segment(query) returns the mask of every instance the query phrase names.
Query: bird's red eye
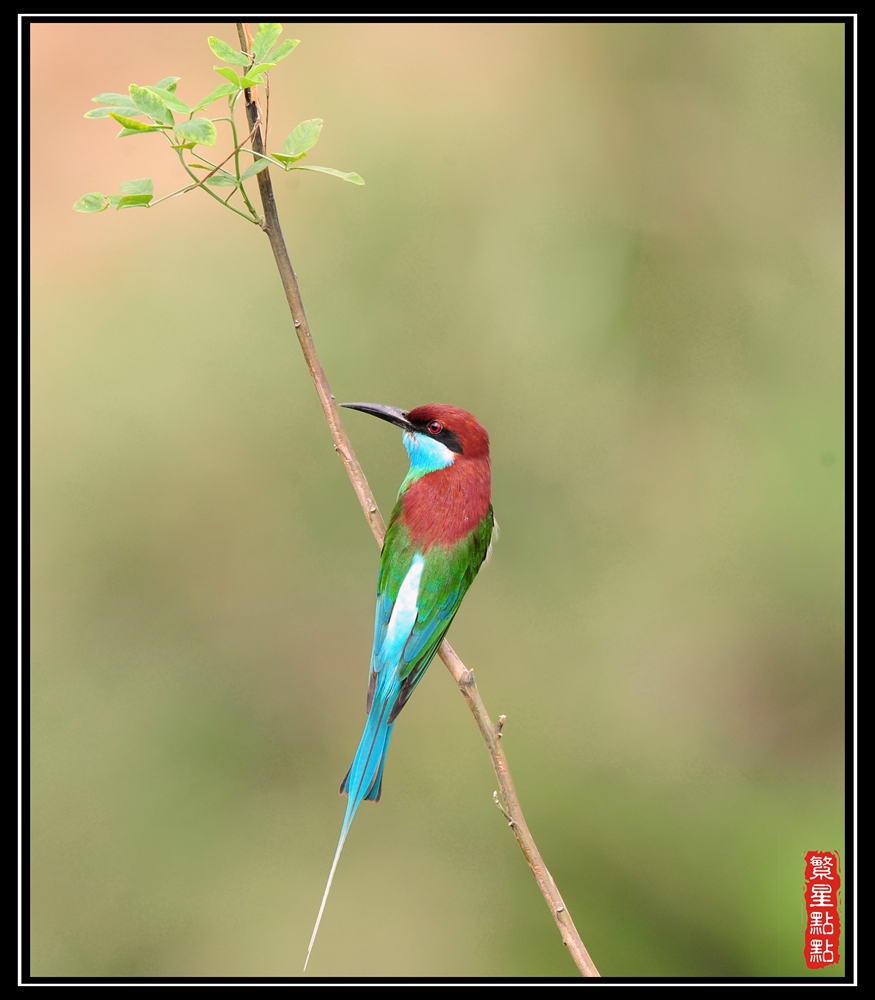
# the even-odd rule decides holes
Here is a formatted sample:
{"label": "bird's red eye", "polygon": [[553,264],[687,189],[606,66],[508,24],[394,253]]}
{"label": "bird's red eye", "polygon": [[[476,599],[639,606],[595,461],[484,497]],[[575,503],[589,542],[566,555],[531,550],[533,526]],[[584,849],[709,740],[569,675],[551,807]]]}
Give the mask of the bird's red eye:
{"label": "bird's red eye", "polygon": [[432,420],[427,426],[428,431],[433,435],[437,436],[442,432],[444,428],[442,423],[437,420]]}

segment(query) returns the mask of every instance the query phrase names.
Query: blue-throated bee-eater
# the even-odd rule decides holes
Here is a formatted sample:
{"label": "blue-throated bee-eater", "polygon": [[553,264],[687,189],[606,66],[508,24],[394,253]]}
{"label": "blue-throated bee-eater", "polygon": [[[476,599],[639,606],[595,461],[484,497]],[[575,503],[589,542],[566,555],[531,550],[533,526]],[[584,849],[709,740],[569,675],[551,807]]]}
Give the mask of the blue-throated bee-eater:
{"label": "blue-throated bee-eater", "polygon": [[380,799],[385,760],[394,722],[435,655],[469,587],[491,548],[495,528],[491,499],[491,481],[488,433],[468,411],[443,404],[426,404],[407,411],[382,404],[350,403],[343,405],[381,418],[403,428],[403,442],[410,457],[410,468],[402,484],[385,535],[378,578],[375,629],[367,698],[367,722],[352,764],[339,789],[349,797],[337,847],[307,953],[308,962],[340,856],[360,802]]}

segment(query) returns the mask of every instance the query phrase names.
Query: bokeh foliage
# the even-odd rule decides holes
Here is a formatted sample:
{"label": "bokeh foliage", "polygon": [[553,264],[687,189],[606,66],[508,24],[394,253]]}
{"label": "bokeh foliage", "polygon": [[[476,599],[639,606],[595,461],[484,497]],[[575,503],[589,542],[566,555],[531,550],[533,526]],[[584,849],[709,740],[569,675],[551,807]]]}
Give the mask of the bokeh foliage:
{"label": "bokeh foliage", "polygon": [[[802,976],[804,851],[843,849],[843,177],[843,27],[838,24],[285,24],[303,43],[270,77],[270,134],[283,137],[302,119],[324,118],[320,151],[361,171],[368,187],[341,186],[315,174],[275,175],[280,211],[312,327],[336,397],[410,406],[436,400],[470,408],[492,433],[495,507],[503,536],[450,633],[494,715],[506,712],[505,742],[528,822],[603,976]],[[158,195],[176,186],[157,136],[116,141],[114,127],[81,118],[94,94],[177,73],[198,94],[214,86],[207,34],[231,37],[229,24],[33,24],[33,121],[50,112],[54,131],[34,131],[32,392],[33,974],[49,976],[297,976],[343,815],[335,790],[360,738],[378,553],[337,459],[294,338],[266,239],[195,192],[146,211],[80,216],[69,209],[81,192],[151,175]],[[342,861],[309,971],[318,976],[569,976],[575,971],[491,796],[495,781],[470,716],[438,662],[398,721],[380,805],[362,810]],[[406,458],[394,430],[351,413],[346,421],[385,512],[403,476]],[[57,147],[66,151],[65,171],[51,170]]]}

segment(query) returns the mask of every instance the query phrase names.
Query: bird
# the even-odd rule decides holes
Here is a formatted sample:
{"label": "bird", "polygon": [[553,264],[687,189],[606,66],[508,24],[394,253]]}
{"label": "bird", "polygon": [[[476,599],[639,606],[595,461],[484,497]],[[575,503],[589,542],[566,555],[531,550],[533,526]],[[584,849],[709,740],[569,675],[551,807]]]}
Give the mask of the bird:
{"label": "bird", "polygon": [[472,581],[489,554],[497,531],[491,500],[491,475],[488,432],[468,411],[454,406],[430,403],[407,410],[375,403],[344,403],[344,407],[367,413],[400,427],[410,463],[391,514],[382,549],[377,587],[374,637],[367,696],[367,721],[351,766],[339,789],[349,797],[337,847],[307,952],[306,971],[341,853],[361,801],[381,799],[384,766],[394,723],[437,652]]}

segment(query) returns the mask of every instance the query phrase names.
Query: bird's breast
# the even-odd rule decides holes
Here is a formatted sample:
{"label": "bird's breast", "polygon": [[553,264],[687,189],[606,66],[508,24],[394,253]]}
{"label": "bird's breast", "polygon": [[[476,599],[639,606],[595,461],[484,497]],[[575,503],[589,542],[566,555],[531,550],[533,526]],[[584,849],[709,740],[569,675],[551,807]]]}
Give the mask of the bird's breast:
{"label": "bird's breast", "polygon": [[427,551],[434,543],[449,547],[460,541],[479,525],[489,512],[491,488],[489,462],[457,462],[452,466],[429,473],[412,484],[403,497],[401,517],[410,534],[411,542],[421,551]]}

